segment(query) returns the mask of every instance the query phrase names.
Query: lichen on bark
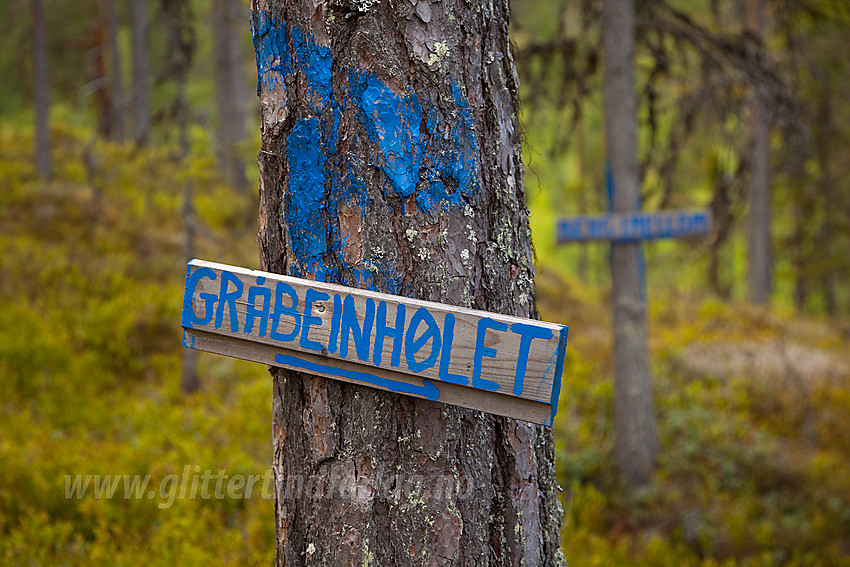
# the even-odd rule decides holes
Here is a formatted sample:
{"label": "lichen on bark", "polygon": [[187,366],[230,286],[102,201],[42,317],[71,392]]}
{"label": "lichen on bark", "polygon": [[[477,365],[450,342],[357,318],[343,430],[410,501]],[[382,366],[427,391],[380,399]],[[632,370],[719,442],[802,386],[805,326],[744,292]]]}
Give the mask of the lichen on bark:
{"label": "lichen on bark", "polygon": [[[390,0],[369,3],[254,1],[252,27],[257,58],[262,131],[259,244],[263,269],[496,312],[535,317],[531,239],[524,199],[517,107],[518,82],[508,40],[508,0],[482,2]],[[551,430],[487,414],[273,368],[278,564],[379,565],[552,565],[563,559],[559,552],[560,507],[554,477],[554,452]]]}

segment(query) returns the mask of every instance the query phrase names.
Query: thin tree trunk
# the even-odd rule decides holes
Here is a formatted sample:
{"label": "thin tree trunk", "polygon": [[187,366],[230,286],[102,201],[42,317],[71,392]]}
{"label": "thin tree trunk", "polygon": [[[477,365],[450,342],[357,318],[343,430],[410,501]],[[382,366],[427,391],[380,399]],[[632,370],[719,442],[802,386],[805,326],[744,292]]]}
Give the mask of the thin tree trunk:
{"label": "thin tree trunk", "polygon": [[50,148],[49,117],[50,92],[49,69],[45,19],[42,0],[31,0],[33,55],[33,78],[34,104],[36,133],[35,140],[35,154],[34,159],[37,173],[43,178],[49,180],[52,176]]}
{"label": "thin tree trunk", "polygon": [[[535,317],[531,242],[522,182],[521,139],[516,117],[518,84],[508,37],[508,0],[497,0],[472,7],[457,0],[406,2],[357,2],[359,10],[339,8],[340,2],[298,3],[270,0],[254,3],[253,28],[260,81],[262,144],[260,155],[260,247],[263,269],[497,312]],[[274,368],[273,431],[278,565],[563,565],[559,547],[560,508],[554,476],[554,446],[550,429],[487,414]]]}
{"label": "thin tree trunk", "polygon": [[[182,213],[184,228],[184,255],[186,262],[195,258],[196,222],[192,182],[188,179],[184,181]],[[178,77],[177,119],[178,123],[181,162],[185,161],[189,153],[188,130],[188,117],[189,109],[186,97],[186,78],[185,74]],[[184,348],[182,353],[181,370],[181,390],[185,393],[193,393],[200,389],[200,380],[197,368],[197,354],[194,349]]]}
{"label": "thin tree trunk", "polygon": [[238,152],[238,144],[245,139],[245,104],[246,96],[242,71],[241,45],[238,30],[244,23],[241,16],[242,4],[231,0],[214,0],[212,12],[212,23],[214,42],[214,70],[218,124],[217,130],[219,162],[226,179],[241,192],[247,191],[247,180],[245,176],[245,165]]}
{"label": "thin tree trunk", "polygon": [[[186,88],[195,48],[195,41],[190,0],[161,0],[160,9],[160,16],[167,39],[168,50],[170,58],[166,63],[170,78],[175,79],[177,90],[173,106],[179,145],[178,161],[184,167],[190,148],[188,134],[190,115],[190,107],[186,92]],[[194,258],[195,250],[196,222],[191,179],[184,180],[182,214],[184,225],[184,254],[187,262]],[[181,390],[185,393],[192,393],[200,389],[200,381],[197,370],[197,362],[195,354],[192,349],[184,349],[181,368]]]}
{"label": "thin tree trunk", "polygon": [[106,30],[106,15],[102,13],[96,17],[91,37],[91,72],[89,84],[93,86],[92,94],[97,124],[97,130],[100,136],[107,139],[111,139],[111,132],[112,104],[106,68],[107,35]]}
{"label": "thin tree trunk", "polygon": [[[646,304],[640,292],[639,275],[639,244],[612,244],[611,260],[615,363],[615,450],[620,472],[624,480],[631,485],[643,485],[651,479],[655,466],[657,444],[652,383],[648,360]],[[614,183],[613,212],[626,212],[635,210],[639,201],[639,171],[637,157],[637,120],[633,73],[635,22],[634,6],[631,0],[604,0],[603,5],[603,78],[606,148]]]}
{"label": "thin tree trunk", "polygon": [[[771,193],[769,163],[769,130],[766,113],[764,106],[757,93],[753,93],[752,107],[753,142],[752,181],[749,197],[749,250],[748,265],[749,297],[751,302],[760,305],[769,303],[772,285],[772,257],[770,228],[771,224]],[[755,33],[761,35],[763,28],[765,1],[761,0],[751,0],[749,18],[749,24]]]}
{"label": "thin tree trunk", "polygon": [[715,173],[714,186],[714,193],[711,205],[711,209],[715,220],[715,226],[714,237],[710,246],[709,284],[713,292],[721,298],[728,299],[731,294],[731,284],[724,283],[721,271],[721,266],[723,262],[723,251],[733,223],[730,192],[732,180],[729,175],[724,171],[722,166],[718,163]]}
{"label": "thin tree trunk", "polygon": [[147,144],[150,133],[151,120],[150,99],[150,79],[147,32],[147,16],[145,0],[129,0],[129,18],[131,30],[132,57],[132,95],[133,137],[136,144],[142,146]]}
{"label": "thin tree trunk", "polygon": [[[188,180],[184,182],[182,213],[184,228],[184,256],[187,262],[195,257],[196,221],[192,187],[192,183]],[[197,368],[197,351],[191,348],[183,348],[182,352],[181,369],[181,390],[185,393],[192,393],[200,389],[200,380]]]}
{"label": "thin tree trunk", "polygon": [[810,256],[806,251],[806,246],[809,236],[808,225],[812,216],[811,200],[804,186],[808,182],[801,172],[796,172],[797,182],[793,192],[795,204],[792,216],[795,228],[790,240],[790,246],[793,254],[794,276],[795,282],[793,298],[796,312],[801,313],[805,312],[808,295],[808,264],[811,260]]}
{"label": "thin tree trunk", "polygon": [[832,172],[835,146],[834,121],[832,103],[834,92],[832,86],[824,80],[822,98],[816,112],[817,128],[814,143],[820,174],[817,194],[821,203],[824,219],[816,238],[816,261],[827,266],[818,281],[823,297],[825,308],[830,317],[834,317],[837,312],[836,281],[837,267],[832,258],[834,228],[837,224],[835,219],[840,218],[840,208],[835,205],[841,201],[836,196],[834,176]]}
{"label": "thin tree trunk", "polygon": [[121,56],[119,51],[118,42],[119,17],[115,0],[104,0],[104,6],[106,13],[107,27],[107,42],[109,50],[109,80],[111,95],[110,135],[113,140],[122,142],[125,136],[124,125],[124,102],[125,98],[122,80]]}

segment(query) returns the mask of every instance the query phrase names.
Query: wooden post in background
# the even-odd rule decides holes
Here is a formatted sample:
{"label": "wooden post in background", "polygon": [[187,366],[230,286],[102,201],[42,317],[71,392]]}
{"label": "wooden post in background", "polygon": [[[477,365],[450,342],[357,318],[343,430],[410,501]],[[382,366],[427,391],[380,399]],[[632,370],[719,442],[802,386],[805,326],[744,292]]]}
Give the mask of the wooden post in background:
{"label": "wooden post in background", "polygon": [[[769,303],[772,287],[771,201],[772,195],[770,176],[770,153],[769,126],[766,107],[761,99],[757,89],[753,89],[751,108],[752,142],[749,202],[748,229],[748,286],[749,298],[752,303],[761,305]],[[763,32],[765,15],[765,0],[750,0],[748,12],[748,29],[760,40]]]}
{"label": "wooden post in background", "polygon": [[[657,442],[652,385],[648,352],[646,303],[640,288],[639,243],[612,243],[611,261],[615,367],[615,450],[620,472],[624,480],[631,485],[642,485],[648,483],[655,469]],[[613,182],[613,213],[634,212],[639,202],[640,181],[637,157],[637,110],[633,68],[635,25],[634,5],[632,0],[604,0],[603,8],[603,82],[606,149]]]}

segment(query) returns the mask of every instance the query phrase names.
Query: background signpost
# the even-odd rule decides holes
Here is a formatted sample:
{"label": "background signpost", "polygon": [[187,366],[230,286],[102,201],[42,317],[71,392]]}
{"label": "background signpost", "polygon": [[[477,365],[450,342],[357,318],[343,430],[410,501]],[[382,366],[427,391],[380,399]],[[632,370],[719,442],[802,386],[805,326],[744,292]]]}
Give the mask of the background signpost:
{"label": "background signpost", "polygon": [[[657,446],[646,336],[646,276],[642,249],[638,244],[645,240],[697,236],[707,234],[712,230],[713,220],[711,210],[646,212],[626,210],[630,201],[639,203],[637,184],[633,182],[617,201],[613,168],[608,168],[608,186],[609,202],[618,212],[604,215],[584,216],[561,219],[557,226],[557,243],[607,241],[611,243],[612,293],[616,386],[615,407],[616,451],[621,472],[629,483],[634,485],[645,484],[652,474]],[[619,156],[621,161],[634,160],[634,150]],[[627,173],[636,169],[619,165]],[[629,144],[635,143],[632,135]]]}
{"label": "background signpost", "polygon": [[551,426],[556,413],[567,338],[567,326],[484,312],[192,259],[188,266],[181,324],[184,329],[184,346],[436,401],[461,406]]}
{"label": "background signpost", "polygon": [[677,211],[637,212],[564,218],[559,221],[557,227],[557,237],[559,243],[586,241],[632,242],[652,239],[686,237],[704,235],[711,231],[713,223],[712,212],[707,210]]}
{"label": "background signpost", "polygon": [[[713,214],[708,208],[699,210],[679,210],[646,212],[642,211],[596,215],[589,215],[561,218],[557,224],[557,243],[562,244],[578,242],[638,243],[642,241],[669,238],[680,238],[700,236],[710,233],[713,229]],[[641,299],[645,301],[646,289],[646,276],[643,252],[640,248],[637,252],[639,286]],[[613,197],[613,188],[609,186],[609,196]]]}

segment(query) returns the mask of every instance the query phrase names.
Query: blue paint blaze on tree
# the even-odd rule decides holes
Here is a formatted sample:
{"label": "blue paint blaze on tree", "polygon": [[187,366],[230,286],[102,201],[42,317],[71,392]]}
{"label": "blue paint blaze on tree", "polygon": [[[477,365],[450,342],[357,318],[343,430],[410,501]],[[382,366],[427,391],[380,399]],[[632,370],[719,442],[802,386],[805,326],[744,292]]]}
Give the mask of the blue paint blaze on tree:
{"label": "blue paint blaze on tree", "polygon": [[294,254],[301,266],[291,266],[297,276],[301,274],[299,268],[310,269],[316,276],[317,280],[324,281],[324,256],[328,251],[326,234],[327,228],[322,217],[326,194],[325,186],[326,182],[325,157],[319,139],[319,125],[316,117],[299,119],[287,139],[286,155],[289,166],[289,191],[286,218],[289,228]]}
{"label": "blue paint blaze on tree", "polygon": [[423,141],[419,131],[422,118],[422,108],[417,94],[398,95],[374,74],[352,73],[349,82],[352,96],[360,110],[361,120],[371,139],[377,143],[381,151],[383,159],[380,166],[392,183],[397,194],[402,197],[410,197],[414,192],[418,183]]}
{"label": "blue paint blaze on tree", "polygon": [[446,175],[455,180],[461,193],[465,196],[470,196],[478,189],[477,166],[478,145],[476,140],[474,120],[465,98],[457,85],[453,83],[452,88],[457,116],[451,138],[452,144],[441,165],[444,169]]}
{"label": "blue paint blaze on tree", "polygon": [[293,26],[292,31],[293,44],[297,60],[297,65],[304,73],[311,88],[322,97],[322,106],[332,100],[332,88],[331,84],[332,72],[332,55],[330,49],[316,44],[308,33],[306,37],[298,26]]}
{"label": "blue paint blaze on tree", "polygon": [[274,90],[278,85],[283,86],[283,78],[292,72],[291,64],[286,37],[286,22],[277,22],[264,11],[260,11],[257,18],[256,27],[252,19],[251,31],[255,50],[256,63],[258,72],[258,80],[257,93],[259,97],[261,84],[266,84],[269,90]]}
{"label": "blue paint blaze on tree", "polygon": [[[348,265],[343,255],[344,243],[336,221],[340,202],[350,202],[365,210],[369,200],[367,189],[357,171],[362,166],[346,155],[337,154],[338,131],[343,110],[352,103],[370,139],[377,145],[382,157],[376,165],[387,177],[386,192],[403,198],[415,195],[417,206],[427,212],[457,208],[478,190],[478,149],[473,118],[461,89],[452,83],[454,108],[447,118],[433,104],[425,116],[418,94],[409,88],[406,94],[397,94],[378,76],[359,69],[340,69],[348,74],[348,92],[335,94],[332,87],[333,63],[331,50],[318,44],[308,30],[277,21],[262,10],[252,28],[258,74],[258,90],[264,84],[269,91],[285,84],[284,79],[298,66],[314,95],[309,102],[312,116],[299,119],[287,139],[286,157],[290,176],[286,217],[296,262],[289,268],[295,276],[309,271],[320,281],[339,281],[340,269],[353,271],[362,287],[371,287],[376,274],[382,275],[388,292],[397,293],[401,280],[390,268],[372,265],[369,269]],[[336,170],[328,167],[331,162],[341,164]]]}
{"label": "blue paint blaze on tree", "polygon": [[456,84],[452,84],[452,89],[456,115],[447,121],[434,106],[427,114],[426,125],[430,140],[425,153],[434,165],[425,172],[429,182],[427,189],[417,194],[417,202],[422,209],[433,209],[435,203],[441,203],[444,208],[460,206],[463,202],[462,197],[470,197],[479,189],[479,183],[477,175],[478,161],[478,146],[475,133],[474,120],[461,90]]}
{"label": "blue paint blaze on tree", "polygon": [[[424,211],[453,208],[462,205],[462,197],[472,196],[479,188],[477,173],[478,163],[478,148],[472,115],[460,89],[456,84],[452,84],[455,115],[447,120],[434,105],[425,115],[425,132],[421,131],[423,112],[418,95],[414,92],[403,96],[397,94],[374,74],[351,74],[350,85],[352,98],[360,111],[360,118],[371,139],[379,145],[383,159],[380,166],[392,183],[395,193],[402,197],[408,197],[416,193],[416,203]],[[420,179],[426,179],[427,183],[420,184]]]}

